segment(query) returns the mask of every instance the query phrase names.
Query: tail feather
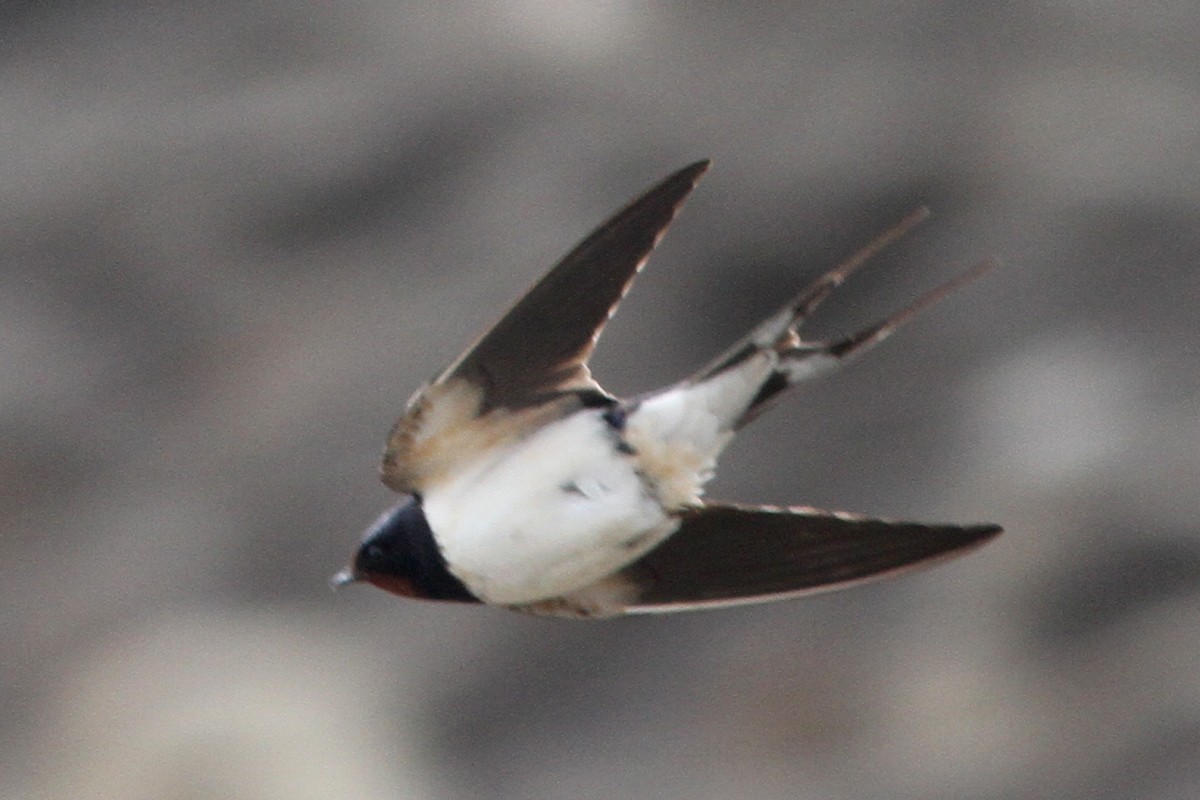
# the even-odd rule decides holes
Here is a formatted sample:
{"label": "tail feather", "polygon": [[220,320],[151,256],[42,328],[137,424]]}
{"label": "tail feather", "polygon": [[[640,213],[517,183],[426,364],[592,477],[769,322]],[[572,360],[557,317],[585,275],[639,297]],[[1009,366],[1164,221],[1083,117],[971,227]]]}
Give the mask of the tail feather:
{"label": "tail feather", "polygon": [[871,258],[906,234],[929,215],[929,208],[920,207],[909,214],[893,227],[882,233],[847,259],[812,282],[776,313],[762,322],[747,335],[696,373],[691,380],[700,382],[739,363],[752,354],[790,340],[799,343],[798,327],[826,298],[852,274]]}
{"label": "tail feather", "polygon": [[999,264],[994,257],[983,261],[957,276],[927,292],[906,307],[856,332],[837,340],[808,342],[802,338],[800,329],[806,319],[848,277],[878,252],[901,237],[929,215],[928,208],[919,208],[873,240],[848,259],[813,282],[782,308],[755,328],[749,334],[692,376],[688,383],[701,384],[742,364],[755,355],[767,351],[774,351],[777,361],[761,384],[757,393],[732,427],[736,430],[757,417],[783,391],[803,380],[830,370],[871,348],[893,333],[896,329],[951,293],[982,276]]}
{"label": "tail feather", "polygon": [[902,325],[958,289],[980,278],[999,265],[999,260],[993,257],[979,262],[969,269],[929,291],[907,306],[872,325],[833,343],[822,345],[823,349],[836,359],[842,361],[879,343]]}

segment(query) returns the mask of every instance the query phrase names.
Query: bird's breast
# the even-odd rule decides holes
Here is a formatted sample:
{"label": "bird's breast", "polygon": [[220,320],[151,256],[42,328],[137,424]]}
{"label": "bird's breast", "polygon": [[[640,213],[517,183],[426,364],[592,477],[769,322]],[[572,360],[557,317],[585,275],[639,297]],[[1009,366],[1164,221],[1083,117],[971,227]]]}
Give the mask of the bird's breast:
{"label": "bird's breast", "polygon": [[673,531],[677,523],[664,509],[639,472],[636,455],[621,447],[618,435],[599,409],[586,409],[551,423],[526,436],[478,454],[469,465],[427,487],[423,501],[426,515],[449,568],[475,595],[490,603],[518,605],[555,597],[594,583],[641,556]]}

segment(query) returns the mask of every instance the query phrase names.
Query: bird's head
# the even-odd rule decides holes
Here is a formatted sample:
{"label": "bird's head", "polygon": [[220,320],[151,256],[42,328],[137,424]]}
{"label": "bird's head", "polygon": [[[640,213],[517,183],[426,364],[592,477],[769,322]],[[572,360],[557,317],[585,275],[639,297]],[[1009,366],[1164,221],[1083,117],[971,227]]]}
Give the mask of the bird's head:
{"label": "bird's head", "polygon": [[450,573],[427,520],[419,497],[415,496],[383,513],[366,531],[350,566],[334,575],[330,583],[336,588],[352,582],[364,581],[399,596],[445,600],[478,601],[456,576]]}

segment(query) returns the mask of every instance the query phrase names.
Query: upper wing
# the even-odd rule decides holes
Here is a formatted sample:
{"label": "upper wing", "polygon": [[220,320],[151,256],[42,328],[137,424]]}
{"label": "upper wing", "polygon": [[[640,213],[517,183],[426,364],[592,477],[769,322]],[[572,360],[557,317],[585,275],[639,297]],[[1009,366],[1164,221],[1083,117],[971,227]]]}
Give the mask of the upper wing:
{"label": "upper wing", "polygon": [[680,529],[658,547],[619,573],[625,613],[654,613],[764,601],[831,590],[874,579],[955,555],[982,544],[1002,531],[999,526],[987,524],[961,526],[895,522],[807,508],[750,507],[713,504],[685,513]]}
{"label": "upper wing", "polygon": [[[578,245],[535,285],[498,322],[412,400],[389,437],[382,465],[382,481],[399,492],[415,492],[474,454],[566,412],[572,401],[548,402],[568,391],[602,391],[586,366],[602,328],[682,204],[710,164],[702,160],[674,173],[623,209]],[[482,419],[488,412],[499,409],[505,413]]]}
{"label": "upper wing", "polygon": [[513,408],[535,403],[553,393],[577,389],[598,389],[586,365],[603,327],[679,209],[711,162],[704,160],[679,170],[623,209],[584,240],[543,277],[503,317],[436,380],[463,378],[484,388],[484,408],[504,407]]}

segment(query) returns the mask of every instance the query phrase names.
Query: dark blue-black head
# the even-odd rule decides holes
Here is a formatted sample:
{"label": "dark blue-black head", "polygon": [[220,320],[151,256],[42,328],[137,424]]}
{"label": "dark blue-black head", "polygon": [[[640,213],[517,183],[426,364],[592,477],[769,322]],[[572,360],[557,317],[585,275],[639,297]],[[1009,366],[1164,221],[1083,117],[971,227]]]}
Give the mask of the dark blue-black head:
{"label": "dark blue-black head", "polygon": [[419,499],[415,497],[385,512],[366,532],[351,565],[333,577],[332,582],[335,587],[358,581],[365,581],[385,590],[401,596],[429,599],[478,602],[477,598],[449,571],[426,518]]}

